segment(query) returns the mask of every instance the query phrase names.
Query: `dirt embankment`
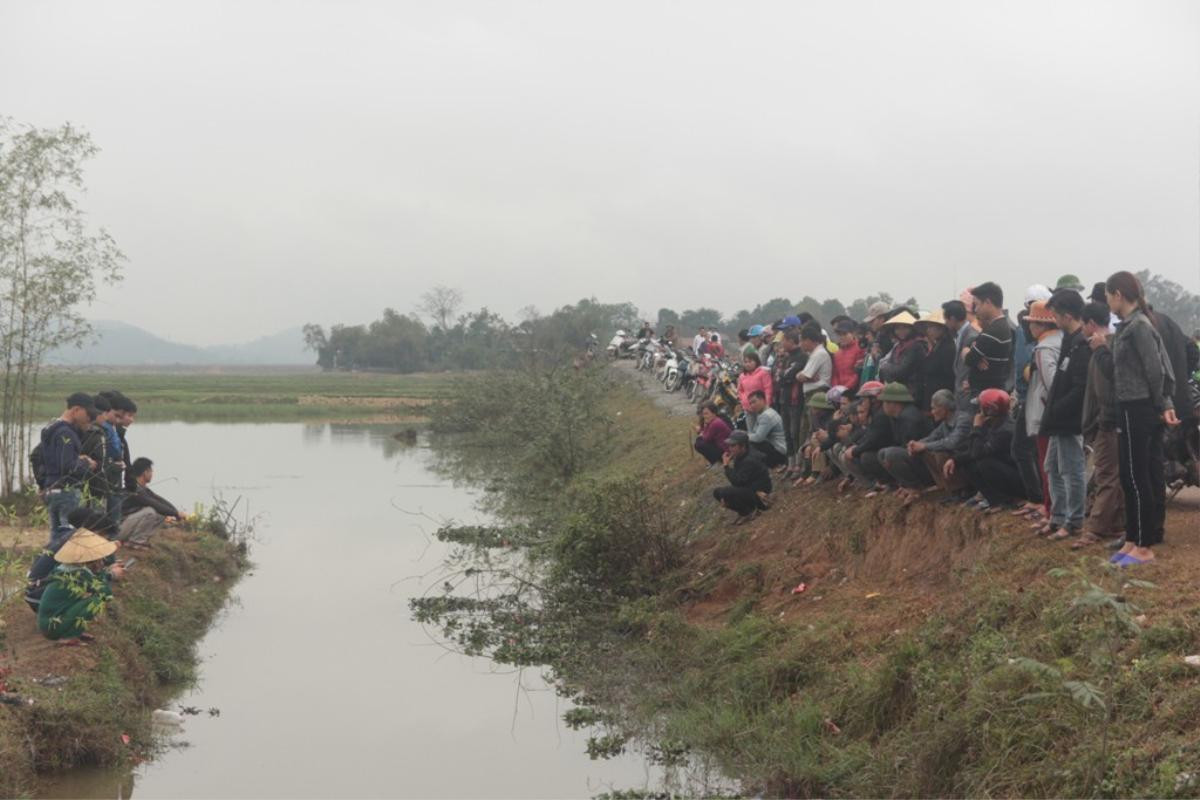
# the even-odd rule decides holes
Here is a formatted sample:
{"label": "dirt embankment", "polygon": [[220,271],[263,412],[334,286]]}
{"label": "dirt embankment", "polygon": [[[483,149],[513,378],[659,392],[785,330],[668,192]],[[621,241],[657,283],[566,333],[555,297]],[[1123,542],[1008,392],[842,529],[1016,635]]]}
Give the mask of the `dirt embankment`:
{"label": "dirt embankment", "polygon": [[[692,623],[719,627],[733,611],[750,606],[786,620],[853,614],[861,632],[870,627],[882,633],[913,627],[933,613],[943,612],[965,580],[1000,580],[1007,586],[1046,582],[1049,569],[1074,565],[1084,556],[1107,558],[1109,551],[1097,546],[1081,551],[1035,537],[1027,524],[1006,514],[993,516],[941,504],[941,493],[925,495],[910,507],[902,509],[893,494],[867,498],[860,491],[839,495],[831,485],[795,489],[787,481],[776,481],[773,508],[746,526],[728,527],[731,516],[715,507],[710,490],[726,483],[723,473],[683,449],[694,406],[680,393],[667,394],[653,376],[635,369],[631,360],[614,363],[615,373],[639,389],[668,418],[652,424],[665,446],[655,455],[665,465],[657,471],[692,528],[689,567],[692,579],[681,595]],[[1158,549],[1159,562],[1144,568],[1147,578],[1172,589],[1159,594],[1159,602],[1171,603],[1182,594],[1176,589],[1200,584],[1200,490],[1186,490],[1168,505],[1166,542]]]}
{"label": "dirt embankment", "polygon": [[[17,593],[0,606],[0,686],[5,702],[0,703],[0,796],[25,796],[35,791],[37,775],[81,765],[114,765],[134,763],[153,750],[155,743],[150,730],[150,713],[164,700],[170,686],[184,685],[195,677],[194,645],[223,605],[229,588],[245,567],[245,549],[209,532],[170,530],[157,536],[151,549],[136,553],[138,561],[114,587],[114,599],[89,629],[96,641],[86,646],[64,646],[45,639],[37,630],[35,617]],[[0,544],[30,560],[44,538],[44,531],[1,529]]]}
{"label": "dirt embankment", "polygon": [[[618,462],[637,465],[686,534],[686,563],[669,579],[665,606],[689,624],[651,628],[648,663],[672,665],[639,700],[655,723],[716,760],[721,771],[769,794],[792,796],[1196,796],[1200,788],[1200,672],[1185,659],[1200,652],[1200,494],[1184,492],[1168,505],[1166,536],[1155,563],[1126,570],[1105,567],[1110,551],[1098,545],[1080,551],[1036,537],[1025,522],[1006,514],[987,516],[927,493],[906,509],[891,495],[839,494],[829,485],[801,489],[777,482],[771,509],[745,526],[731,526],[732,514],[717,507],[710,491],[728,482],[690,449],[689,420],[653,379],[634,380],[654,403],[635,396],[616,400]],[[1066,685],[1096,687],[1105,704],[1103,715],[1063,690]],[[1118,622],[1112,603],[1136,622],[1135,631]],[[1040,673],[1020,666],[1031,659],[1051,668]]]}

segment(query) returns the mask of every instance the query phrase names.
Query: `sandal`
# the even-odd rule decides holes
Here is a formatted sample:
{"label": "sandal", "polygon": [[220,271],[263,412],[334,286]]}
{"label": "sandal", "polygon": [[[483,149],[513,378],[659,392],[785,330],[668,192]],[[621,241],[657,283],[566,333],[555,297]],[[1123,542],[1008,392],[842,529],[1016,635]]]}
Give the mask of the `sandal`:
{"label": "sandal", "polygon": [[1060,527],[1052,533],[1047,536],[1046,538],[1051,541],[1059,541],[1070,538],[1074,535],[1072,531],[1064,526],[1065,527]]}
{"label": "sandal", "polygon": [[1071,543],[1070,548],[1073,550],[1077,550],[1087,546],[1100,543],[1103,539],[1090,531],[1085,531],[1077,540]]}

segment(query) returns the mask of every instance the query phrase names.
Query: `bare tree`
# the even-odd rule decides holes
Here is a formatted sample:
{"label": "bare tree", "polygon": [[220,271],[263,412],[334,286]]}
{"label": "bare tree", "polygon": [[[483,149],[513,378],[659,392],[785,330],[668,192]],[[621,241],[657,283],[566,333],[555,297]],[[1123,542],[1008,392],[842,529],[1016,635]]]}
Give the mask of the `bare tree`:
{"label": "bare tree", "polygon": [[444,331],[448,331],[457,311],[463,302],[463,293],[459,289],[439,285],[424,293],[417,309],[431,319],[435,326]]}
{"label": "bare tree", "polygon": [[81,345],[93,331],[79,309],[94,300],[99,285],[118,281],[124,257],[107,231],[90,229],[78,200],[83,191],[83,164],[98,152],[89,135],[67,124],[57,128],[38,129],[0,118],[0,364],[3,398],[0,402],[0,492],[7,494],[19,488],[25,476],[33,400],[46,353],[56,348]]}

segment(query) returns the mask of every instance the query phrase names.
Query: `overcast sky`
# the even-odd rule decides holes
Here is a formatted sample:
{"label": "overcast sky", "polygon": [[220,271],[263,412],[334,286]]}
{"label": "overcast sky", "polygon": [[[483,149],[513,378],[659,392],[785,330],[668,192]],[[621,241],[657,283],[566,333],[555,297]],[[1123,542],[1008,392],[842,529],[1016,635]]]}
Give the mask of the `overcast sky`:
{"label": "overcast sky", "polygon": [[438,283],[461,287],[470,306],[486,305],[510,317],[527,304],[545,311],[588,295],[651,310],[708,305],[729,313],[778,295],[851,298],[881,290],[933,304],[972,282],[998,278],[1009,292],[1074,271],[1090,283],[1119,268],[1151,268],[1200,292],[1200,2],[646,2],[295,2],[0,2],[0,113],[40,126],[69,121],[89,129],[103,151],[88,171],[90,214],[113,233],[129,258],[124,285],[104,293],[91,316],[129,321],[175,340],[204,344],[248,339],[302,323],[367,322],[387,306],[411,312],[421,292]]}

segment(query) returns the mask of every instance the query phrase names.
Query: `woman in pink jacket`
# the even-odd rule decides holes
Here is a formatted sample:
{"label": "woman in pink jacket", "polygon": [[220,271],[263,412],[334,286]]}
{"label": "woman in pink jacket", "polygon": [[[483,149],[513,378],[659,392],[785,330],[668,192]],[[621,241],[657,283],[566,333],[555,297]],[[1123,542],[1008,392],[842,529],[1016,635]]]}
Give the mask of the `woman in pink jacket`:
{"label": "woman in pink jacket", "polygon": [[744,370],[739,378],[738,385],[739,402],[744,413],[748,408],[748,399],[750,394],[755,391],[762,391],[765,396],[767,406],[771,407],[773,396],[773,381],[769,371],[761,366],[760,358],[756,353],[750,352],[743,357],[743,364]]}

